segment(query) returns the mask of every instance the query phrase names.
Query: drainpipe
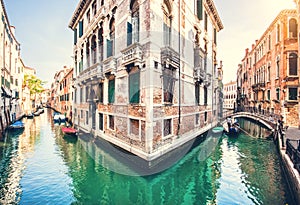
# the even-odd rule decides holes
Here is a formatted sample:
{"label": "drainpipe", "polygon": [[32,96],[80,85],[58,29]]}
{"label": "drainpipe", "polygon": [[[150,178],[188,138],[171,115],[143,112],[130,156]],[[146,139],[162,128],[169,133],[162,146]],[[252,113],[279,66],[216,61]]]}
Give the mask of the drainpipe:
{"label": "drainpipe", "polygon": [[180,59],[181,51],[181,27],[180,23],[181,15],[181,0],[179,0],[179,6],[178,25],[179,26],[178,33],[178,43],[179,43],[178,47],[179,53],[179,67],[178,74],[179,72],[179,77],[178,81],[179,91],[178,96],[179,94],[178,106],[179,110],[178,111],[178,121],[177,134],[178,136],[180,131],[181,125],[180,127],[181,123],[181,57]]}

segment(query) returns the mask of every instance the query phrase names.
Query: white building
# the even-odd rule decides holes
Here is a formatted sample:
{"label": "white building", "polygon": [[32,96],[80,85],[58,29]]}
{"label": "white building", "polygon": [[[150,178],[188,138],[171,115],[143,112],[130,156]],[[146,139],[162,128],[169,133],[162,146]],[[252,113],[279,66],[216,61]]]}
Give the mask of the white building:
{"label": "white building", "polygon": [[3,0],[1,0],[0,3],[1,4],[0,9],[1,16],[0,27],[0,56],[1,78],[0,84],[1,86],[1,93],[0,104],[1,108],[0,119],[0,129],[2,130],[13,120],[20,114],[18,95],[20,91],[19,88],[19,83],[18,79],[21,74],[19,73],[17,67],[20,56],[20,46],[19,42],[15,39],[15,28],[10,25],[7,14],[5,8]]}
{"label": "white building", "polygon": [[223,26],[215,6],[213,0],[196,0],[192,1],[180,0],[151,0],[141,1],[135,0],[113,1],[102,1],[98,0],[88,1],[80,0],[68,26],[74,31],[74,74],[75,80],[74,122],[77,127],[86,132],[90,132],[135,154],[147,160],[152,160],[196,137],[213,127],[217,122],[217,114],[218,98],[214,91],[218,85],[217,80],[217,34]]}
{"label": "white building", "polygon": [[231,81],[228,83],[224,84],[223,91],[223,97],[224,101],[223,106],[224,109],[233,110],[236,108],[237,89],[237,82],[235,81]]}

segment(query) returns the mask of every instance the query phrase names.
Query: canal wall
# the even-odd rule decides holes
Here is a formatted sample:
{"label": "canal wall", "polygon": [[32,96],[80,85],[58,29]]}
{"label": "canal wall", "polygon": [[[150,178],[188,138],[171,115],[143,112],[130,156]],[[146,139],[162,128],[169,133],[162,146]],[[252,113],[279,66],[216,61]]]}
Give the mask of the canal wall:
{"label": "canal wall", "polygon": [[287,182],[293,196],[295,203],[296,204],[300,204],[300,175],[298,171],[294,168],[294,165],[290,158],[286,153],[286,149],[284,144],[282,143],[285,142],[285,135],[281,136],[280,132],[278,132],[278,141],[277,147],[281,158],[282,164],[282,168],[284,172],[286,179]]}
{"label": "canal wall", "polygon": [[[298,171],[294,168],[294,165],[292,161],[286,152],[286,146],[284,143],[286,142],[286,138],[289,138],[289,135],[285,136],[284,132],[282,134],[278,131],[278,127],[273,126],[276,128],[271,130],[273,134],[274,140],[275,144],[276,142],[277,151],[278,151],[281,162],[282,162],[281,165],[284,175],[292,196],[295,203],[296,204],[300,204],[300,175]],[[255,135],[247,129],[242,128],[241,131],[245,132],[247,134],[256,138],[257,138],[257,135]],[[226,131],[227,127],[227,124],[225,119],[221,124],[222,124]],[[253,117],[249,118],[249,121],[253,121]],[[257,120],[256,123],[260,123],[262,122]]]}

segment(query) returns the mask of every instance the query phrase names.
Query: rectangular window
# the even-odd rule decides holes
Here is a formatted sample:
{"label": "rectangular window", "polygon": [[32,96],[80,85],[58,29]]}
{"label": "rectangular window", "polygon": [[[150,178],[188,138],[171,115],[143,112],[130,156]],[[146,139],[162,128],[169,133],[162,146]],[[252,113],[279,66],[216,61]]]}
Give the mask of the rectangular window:
{"label": "rectangular window", "polygon": [[197,6],[196,4],[197,12],[197,16],[199,20],[202,20],[203,18],[203,7],[202,0],[197,0]]}
{"label": "rectangular window", "polygon": [[204,121],[207,122],[208,116],[206,111],[204,114]]}
{"label": "rectangular window", "polygon": [[270,100],[270,90],[267,90],[267,100]]}
{"label": "rectangular window", "polygon": [[130,120],[130,134],[132,135],[139,136],[139,120],[131,119]]}
{"label": "rectangular window", "polygon": [[80,91],[80,103],[84,102],[83,101],[83,88],[81,86]]}
{"label": "rectangular window", "polygon": [[90,124],[87,122],[89,122],[88,115],[88,111],[86,111],[86,125]]}
{"label": "rectangular window", "polygon": [[129,75],[129,99],[130,103],[139,103],[140,93],[140,73],[138,70],[137,72],[130,74]]}
{"label": "rectangular window", "polygon": [[83,34],[83,20],[79,21],[79,36],[80,38]]}
{"label": "rectangular window", "polygon": [[98,92],[99,97],[98,95],[99,101],[101,103],[103,103],[104,90],[104,86],[103,83],[99,83],[99,94]]}
{"label": "rectangular window", "polygon": [[108,88],[108,103],[114,103],[115,99],[115,79],[111,79],[110,81],[109,79]]}
{"label": "rectangular window", "polygon": [[111,56],[112,56],[113,52],[113,42],[112,41],[107,39],[107,58]]}
{"label": "rectangular window", "polygon": [[172,128],[171,121],[172,123],[171,119],[165,119],[164,122],[164,131],[163,129],[164,136],[167,136],[172,134]]}
{"label": "rectangular window", "polygon": [[277,88],[276,91],[276,100],[280,101],[280,88]]}
{"label": "rectangular window", "polygon": [[163,99],[165,103],[173,103],[173,99],[174,89],[175,80],[172,67],[171,69],[165,68],[163,71],[163,95],[164,93]]}
{"label": "rectangular window", "polygon": [[83,116],[83,110],[81,110],[81,114],[80,117],[82,120]]}
{"label": "rectangular window", "polygon": [[208,87],[204,86],[204,105],[207,105],[208,99],[207,100],[208,97],[207,88]]}
{"label": "rectangular window", "polygon": [[74,34],[74,45],[78,44],[77,43],[77,29],[75,29],[73,30]]}
{"label": "rectangular window", "polygon": [[89,22],[90,24],[90,10],[88,10],[86,14],[88,24]]}
{"label": "rectangular window", "polygon": [[82,59],[79,63],[79,73],[83,71],[83,61]]}
{"label": "rectangular window", "polygon": [[[214,29],[214,44],[217,45],[217,32],[215,28]],[[247,60],[248,62],[248,59]]]}
{"label": "rectangular window", "polygon": [[93,16],[94,15],[95,16],[97,12],[97,1],[94,1],[92,5]]}
{"label": "rectangular window", "polygon": [[288,96],[288,100],[295,101],[297,100],[297,95],[298,89],[296,88],[288,88],[288,93],[289,91]]}
{"label": "rectangular window", "polygon": [[89,98],[89,86],[86,86],[85,91],[85,101],[91,100]]}
{"label": "rectangular window", "polygon": [[99,113],[99,130],[103,131],[104,126],[102,125],[104,125],[103,122],[103,113]]}
{"label": "rectangular window", "polygon": [[109,116],[109,128],[112,130],[114,130],[114,116],[110,115]]}
{"label": "rectangular window", "polygon": [[127,46],[131,45],[132,43],[132,24],[129,22],[127,22]]}
{"label": "rectangular window", "polygon": [[200,115],[198,112],[195,116],[195,125],[197,125],[195,126],[200,125]]}
{"label": "rectangular window", "polygon": [[199,82],[196,82],[195,85],[195,101],[196,105],[200,104],[200,86]]}

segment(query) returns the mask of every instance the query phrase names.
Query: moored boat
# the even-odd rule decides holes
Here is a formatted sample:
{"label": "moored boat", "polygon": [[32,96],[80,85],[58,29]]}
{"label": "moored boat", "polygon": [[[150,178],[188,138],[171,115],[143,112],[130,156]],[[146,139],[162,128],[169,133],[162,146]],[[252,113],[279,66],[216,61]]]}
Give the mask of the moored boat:
{"label": "moored boat", "polygon": [[71,127],[68,127],[62,126],[61,129],[64,134],[69,135],[77,135],[77,130]]}
{"label": "moored boat", "polygon": [[20,129],[24,129],[25,127],[24,123],[21,121],[17,121],[12,124],[7,127],[12,130],[12,129],[15,130]]}
{"label": "moored boat", "polygon": [[62,123],[65,123],[66,121],[65,115],[57,113],[56,114],[55,113],[53,117],[54,123],[60,123],[58,124]]}

